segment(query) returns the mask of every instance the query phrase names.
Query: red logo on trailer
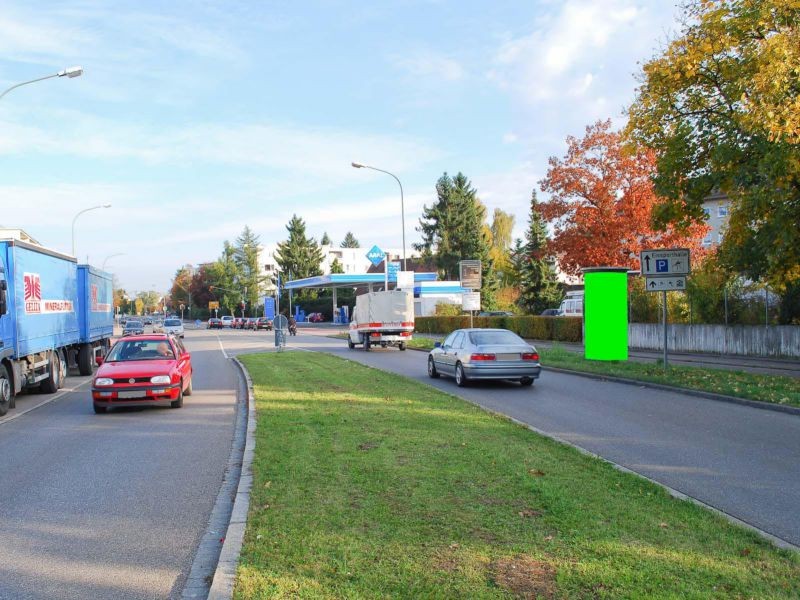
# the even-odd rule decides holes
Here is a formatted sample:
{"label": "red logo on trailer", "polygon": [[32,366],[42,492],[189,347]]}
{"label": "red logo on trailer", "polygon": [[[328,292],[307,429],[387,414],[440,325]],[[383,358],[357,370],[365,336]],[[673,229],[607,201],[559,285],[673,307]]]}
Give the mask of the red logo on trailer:
{"label": "red logo on trailer", "polygon": [[25,273],[24,276],[24,293],[25,313],[41,313],[41,302],[42,298],[40,278],[39,274]]}
{"label": "red logo on trailer", "polygon": [[111,305],[108,303],[99,303],[99,290],[97,284],[91,284],[90,299],[91,312],[111,312]]}

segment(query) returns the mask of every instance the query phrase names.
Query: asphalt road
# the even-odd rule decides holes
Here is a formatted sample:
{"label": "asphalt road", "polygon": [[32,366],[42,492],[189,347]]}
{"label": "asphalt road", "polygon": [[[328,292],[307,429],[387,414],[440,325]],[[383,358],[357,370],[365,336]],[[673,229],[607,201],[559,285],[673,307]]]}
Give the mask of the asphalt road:
{"label": "asphalt road", "polygon": [[[289,345],[305,349],[327,352],[422,381],[490,409],[501,412],[568,441],[691,496],[798,546],[800,541],[800,417],[670,392],[545,371],[532,389],[505,382],[478,382],[462,390],[450,379],[430,380],[426,372],[426,353],[392,349],[348,350],[345,342],[301,330]],[[227,350],[232,353],[256,351],[272,345],[272,334],[226,331],[219,335]]]}
{"label": "asphalt road", "polygon": [[186,398],[183,409],[156,408],[119,410],[105,415],[94,415],[88,391],[88,378],[70,377],[66,386],[80,385],[75,391],[66,390],[58,399],[24,414],[20,414],[49,397],[35,393],[19,397],[16,409],[0,420],[0,511],[0,598],[6,600],[98,598],[109,599],[169,598],[179,595],[221,484],[231,448],[238,377],[232,366],[222,355],[215,334],[187,331],[185,343],[192,354],[194,395]]}

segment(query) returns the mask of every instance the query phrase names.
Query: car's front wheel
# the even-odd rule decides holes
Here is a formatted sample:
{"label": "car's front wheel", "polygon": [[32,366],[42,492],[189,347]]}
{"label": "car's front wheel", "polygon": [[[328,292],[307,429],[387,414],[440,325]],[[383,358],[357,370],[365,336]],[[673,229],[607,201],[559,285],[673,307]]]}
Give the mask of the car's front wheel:
{"label": "car's front wheel", "polygon": [[460,387],[465,387],[467,384],[467,378],[464,372],[463,367],[461,363],[457,363],[455,371],[455,378],[456,384]]}
{"label": "car's front wheel", "polygon": [[108,411],[107,407],[101,406],[97,405],[99,404],[93,403],[93,407],[95,414],[104,414]]}
{"label": "car's front wheel", "polygon": [[428,366],[427,368],[429,377],[434,379],[440,376],[435,366],[434,360],[432,356],[429,356],[428,361]]}
{"label": "car's front wheel", "polygon": [[193,392],[192,379],[193,378],[190,378],[188,384],[184,393],[185,396],[191,396]]}
{"label": "car's front wheel", "polygon": [[179,393],[177,399],[171,402],[170,406],[174,409],[181,408],[183,407],[183,400],[184,396],[183,387],[183,381],[179,388]]}

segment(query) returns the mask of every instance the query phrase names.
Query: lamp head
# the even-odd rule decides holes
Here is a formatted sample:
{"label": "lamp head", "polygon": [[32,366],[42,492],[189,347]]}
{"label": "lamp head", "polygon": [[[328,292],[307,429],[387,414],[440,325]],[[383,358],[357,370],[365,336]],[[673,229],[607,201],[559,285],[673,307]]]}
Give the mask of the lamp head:
{"label": "lamp head", "polygon": [[352,167],[357,168],[364,168],[364,165],[359,163],[353,162],[351,164]]}
{"label": "lamp head", "polygon": [[60,78],[65,76],[69,78],[74,78],[83,75],[83,68],[80,66],[75,66],[64,69],[57,74]]}

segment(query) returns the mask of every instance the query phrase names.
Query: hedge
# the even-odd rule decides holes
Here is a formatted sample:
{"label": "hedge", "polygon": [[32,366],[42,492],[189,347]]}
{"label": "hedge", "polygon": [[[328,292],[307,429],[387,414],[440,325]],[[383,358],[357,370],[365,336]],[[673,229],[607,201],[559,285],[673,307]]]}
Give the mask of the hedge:
{"label": "hedge", "polygon": [[[474,326],[482,328],[504,328],[513,331],[524,338],[540,340],[551,340],[569,342],[582,342],[582,318],[576,317],[508,316],[506,317],[474,317]],[[415,317],[415,330],[420,333],[441,334],[445,335],[457,329],[470,327],[470,318],[467,314],[462,316],[447,316]]]}

